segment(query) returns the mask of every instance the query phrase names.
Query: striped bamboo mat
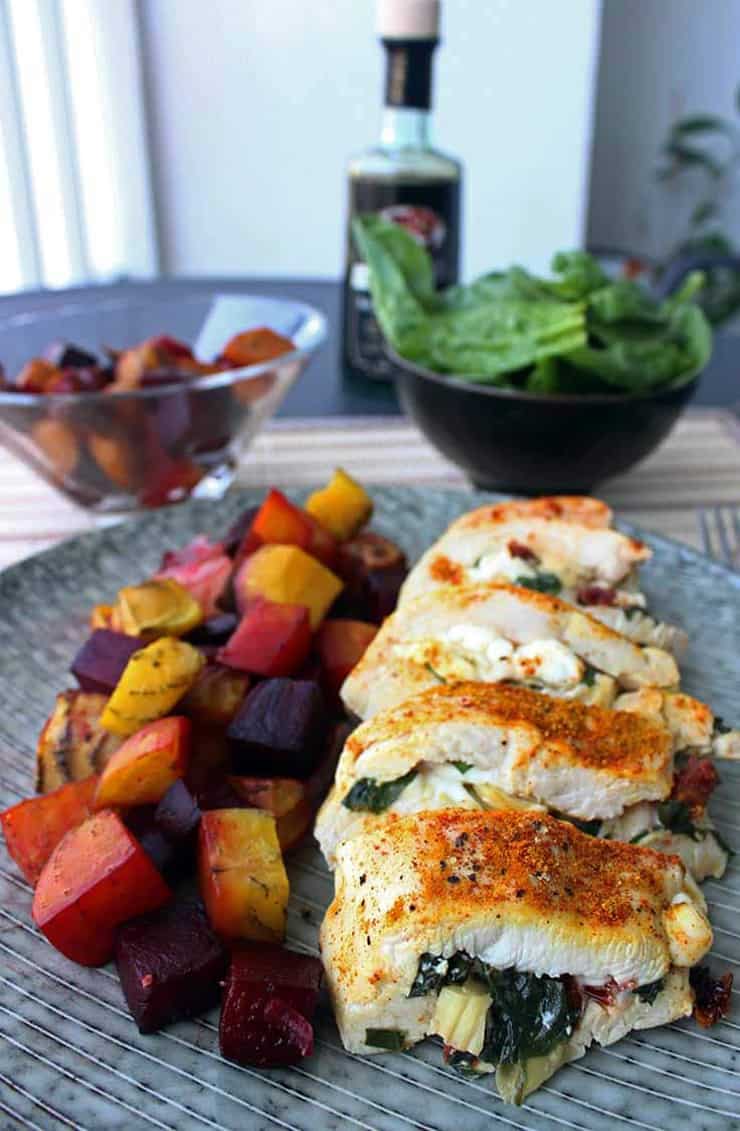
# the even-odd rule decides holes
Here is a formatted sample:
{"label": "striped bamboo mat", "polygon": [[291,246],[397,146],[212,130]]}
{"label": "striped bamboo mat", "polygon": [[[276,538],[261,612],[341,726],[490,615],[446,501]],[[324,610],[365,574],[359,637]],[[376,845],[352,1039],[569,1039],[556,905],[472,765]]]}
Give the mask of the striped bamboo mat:
{"label": "striped bamboo mat", "polygon": [[[324,481],[336,465],[343,465],[364,483],[436,485],[465,488],[468,483],[458,470],[435,451],[409,421],[401,418],[339,418],[328,420],[292,420],[275,422],[258,438],[239,469],[239,483],[244,486],[309,485]],[[686,413],[668,439],[653,455],[624,476],[611,480],[598,491],[624,519],[694,546],[699,546],[696,508],[721,503],[740,503],[740,431],[733,415],[717,410],[694,409]],[[2,476],[0,480],[0,568],[95,525],[94,518],[56,493],[10,454],[2,451]]]}

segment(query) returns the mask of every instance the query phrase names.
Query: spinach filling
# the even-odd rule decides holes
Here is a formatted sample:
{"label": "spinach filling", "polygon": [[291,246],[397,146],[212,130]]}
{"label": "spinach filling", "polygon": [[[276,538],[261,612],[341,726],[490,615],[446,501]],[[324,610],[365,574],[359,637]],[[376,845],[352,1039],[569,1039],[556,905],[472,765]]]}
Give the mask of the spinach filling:
{"label": "spinach filling", "polygon": [[371,812],[377,814],[382,813],[394,803],[406,787],[417,775],[418,771],[414,769],[401,777],[387,782],[380,782],[372,778],[364,778],[357,781],[344,798],[342,804],[350,810]]}
{"label": "spinach filling", "polygon": [[428,953],[421,956],[416,977],[409,993],[409,997],[438,993],[445,985],[465,983],[469,977],[483,983],[493,999],[486,1018],[485,1037],[479,1059],[494,1066],[518,1063],[532,1057],[545,1055],[571,1036],[581,1015],[582,1008],[579,996],[573,989],[569,979],[535,975],[510,969],[498,970],[463,952],[459,952],[448,960]]}
{"label": "spinach filling", "polygon": [[581,1004],[565,979],[520,972],[513,969],[501,971],[488,968],[487,984],[493,1000],[487,1016],[484,1044],[481,1053],[481,1059],[496,1066],[523,1062],[531,1058],[545,1055],[562,1042],[570,1038],[581,1015]]}
{"label": "spinach filling", "polygon": [[583,820],[565,816],[558,815],[559,819],[563,819],[568,821],[582,832],[590,836],[598,837],[600,832],[602,823],[601,819]]}
{"label": "spinach filling", "polygon": [[658,818],[662,826],[673,833],[686,835],[696,842],[704,839],[707,831],[697,827],[693,821],[689,807],[685,802],[673,798],[658,804],[657,809]]}
{"label": "spinach filling", "polygon": [[466,774],[472,767],[473,769],[473,764],[462,761],[452,761],[451,763],[458,771],[462,775]]}
{"label": "spinach filling", "polygon": [[638,987],[635,992],[639,999],[643,1002],[652,1005],[661,991],[663,990],[665,983],[665,979],[661,978],[653,982]]}
{"label": "spinach filling", "polygon": [[595,685],[596,679],[599,674],[598,670],[587,664],[585,668],[584,674],[581,682],[586,686],[591,687]]}
{"label": "spinach filling", "polygon": [[539,571],[533,576],[528,576],[522,575],[514,579],[514,584],[518,586],[527,588],[545,594],[556,595],[560,593],[562,589],[562,583],[560,579],[556,574],[546,571]]}

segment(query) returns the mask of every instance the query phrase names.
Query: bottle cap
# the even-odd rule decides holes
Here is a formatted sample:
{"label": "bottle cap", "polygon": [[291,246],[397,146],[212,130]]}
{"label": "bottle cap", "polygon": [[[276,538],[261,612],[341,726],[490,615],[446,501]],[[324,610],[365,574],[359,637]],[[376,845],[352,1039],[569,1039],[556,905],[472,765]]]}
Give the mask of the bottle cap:
{"label": "bottle cap", "polygon": [[436,40],[439,34],[440,12],[440,0],[377,0],[377,30],[381,39],[429,39]]}

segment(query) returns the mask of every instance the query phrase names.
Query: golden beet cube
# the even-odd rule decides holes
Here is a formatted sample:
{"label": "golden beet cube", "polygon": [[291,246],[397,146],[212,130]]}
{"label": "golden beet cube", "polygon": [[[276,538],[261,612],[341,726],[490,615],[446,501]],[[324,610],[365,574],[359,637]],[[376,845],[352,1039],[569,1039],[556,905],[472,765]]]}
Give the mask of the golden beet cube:
{"label": "golden beet cube", "polygon": [[236,584],[237,598],[243,605],[259,598],[280,604],[301,605],[308,608],[312,629],[316,629],[343,586],[343,582],[316,559],[296,545],[263,545],[246,560],[239,573]]}
{"label": "golden beet cube", "polygon": [[284,938],[289,884],[280,849],[274,816],[269,812],[259,809],[222,809],[203,812],[199,830],[198,869],[200,890],[212,925],[225,938],[278,942]]}
{"label": "golden beet cube", "polygon": [[339,542],[351,539],[371,517],[373,509],[373,501],[364,488],[339,467],[334,473],[328,485],[310,496],[304,508],[325,527]]}
{"label": "golden beet cube", "polygon": [[101,720],[102,727],[114,734],[128,736],[147,724],[170,713],[175,705],[194,684],[205,662],[203,655],[193,646],[169,636],[165,636],[133,654],[106,705]]}
{"label": "golden beet cube", "polygon": [[151,579],[139,585],[122,588],[119,592],[116,611],[124,632],[131,635],[151,634],[174,636],[182,636],[201,623],[204,614],[199,603],[183,585],[171,578]]}

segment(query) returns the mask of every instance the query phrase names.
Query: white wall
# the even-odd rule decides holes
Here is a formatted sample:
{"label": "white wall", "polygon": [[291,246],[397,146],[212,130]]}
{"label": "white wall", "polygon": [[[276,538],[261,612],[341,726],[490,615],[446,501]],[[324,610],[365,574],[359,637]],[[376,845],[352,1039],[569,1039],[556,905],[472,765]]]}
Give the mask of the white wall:
{"label": "white wall", "polygon": [[[337,276],[341,271],[345,198],[344,166],[347,155],[375,141],[381,96],[381,50],[374,38],[374,0],[140,0],[164,269],[172,272]],[[599,0],[444,0],[444,39],[436,69],[437,141],[464,161],[466,168],[464,259],[466,274],[476,273],[513,260],[544,267],[554,249],[579,243],[583,234]]]}
{"label": "white wall", "polygon": [[[733,96],[740,79],[740,0],[604,0],[588,236],[592,245],[664,255],[682,234],[689,209],[697,199],[690,181],[675,185],[657,185],[654,175],[659,148],[671,123],[684,114],[709,111],[737,118]],[[740,238],[740,208],[728,226]]]}

